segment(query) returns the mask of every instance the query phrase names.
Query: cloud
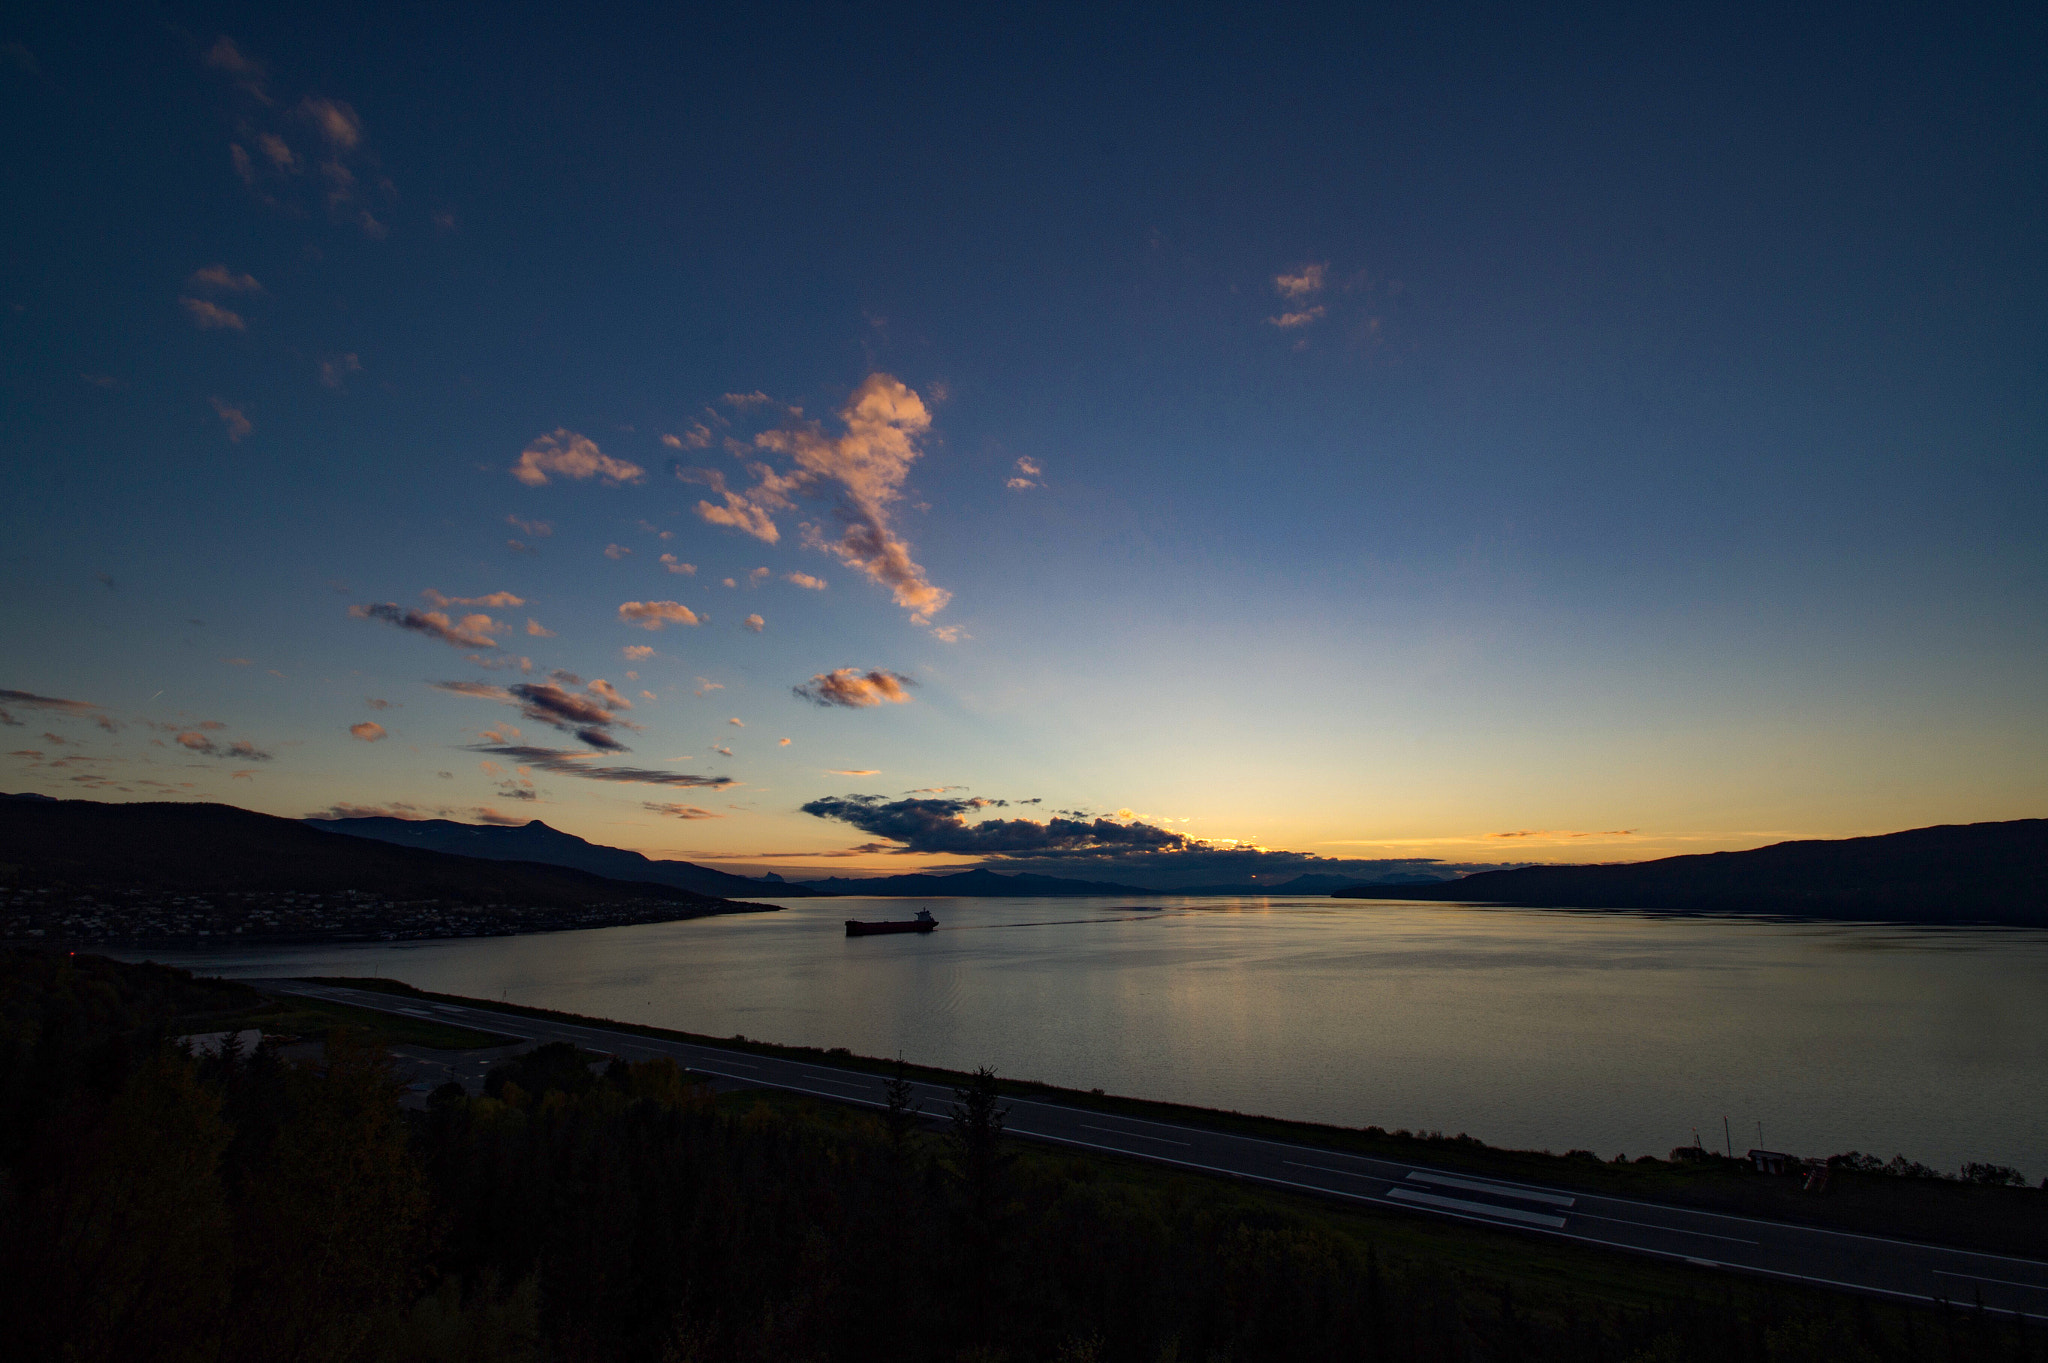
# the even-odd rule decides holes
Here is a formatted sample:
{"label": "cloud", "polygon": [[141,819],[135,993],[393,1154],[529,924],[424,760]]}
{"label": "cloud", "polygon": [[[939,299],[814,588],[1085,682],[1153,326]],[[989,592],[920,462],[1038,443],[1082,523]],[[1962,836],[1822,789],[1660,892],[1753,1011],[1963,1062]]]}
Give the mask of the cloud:
{"label": "cloud", "polygon": [[620,560],[629,555],[633,552],[631,548],[615,543],[609,543],[603,552],[605,557],[615,561]]}
{"label": "cloud", "polygon": [[276,170],[285,173],[297,173],[304,167],[281,136],[269,133],[261,133],[256,138],[257,144]]}
{"label": "cloud", "polygon": [[434,605],[444,609],[451,606],[481,606],[498,609],[523,607],[527,601],[510,592],[501,591],[470,598],[459,598],[447,596],[435,589],[430,588],[422,592],[422,597]]}
{"label": "cloud", "polygon": [[702,677],[697,677],[698,684],[694,691],[695,695],[701,696],[715,690],[724,689],[724,684],[711,681]]}
{"label": "cloud", "polygon": [[319,369],[320,382],[331,389],[340,390],[349,375],[362,372],[363,368],[356,353],[346,353],[341,355],[324,359],[320,362]]}
{"label": "cloud", "polygon": [[1312,323],[1324,315],[1326,310],[1322,305],[1318,305],[1304,310],[1285,312],[1267,319],[1267,323],[1283,330],[1298,328]]}
{"label": "cloud", "polygon": [[187,731],[176,735],[176,742],[187,750],[200,755],[244,761],[273,761],[273,754],[257,748],[247,740],[237,740],[225,746],[217,745],[209,734],[198,731]]}
{"label": "cloud", "polygon": [[261,95],[261,85],[267,74],[262,63],[245,55],[231,38],[222,34],[201,58],[207,68],[223,71],[237,78],[255,93]]}
{"label": "cloud", "polygon": [[1274,277],[1274,286],[1281,295],[1292,300],[1301,300],[1318,292],[1325,286],[1328,264],[1324,262],[1304,265],[1294,274],[1282,273]]}
{"label": "cloud", "polygon": [[237,443],[253,431],[253,424],[242,410],[229,404],[219,397],[212,397],[210,402],[219,417],[226,426],[228,437],[232,443]]}
{"label": "cloud", "polygon": [[312,121],[329,144],[338,150],[347,151],[355,149],[362,139],[362,123],[356,112],[347,103],[316,97],[307,97],[299,107],[300,112]]}
{"label": "cloud", "polygon": [[727,720],[728,725],[742,728],[746,727],[743,721],[736,717],[732,717]]}
{"label": "cloud", "polygon": [[1490,839],[1519,839],[1572,840],[1590,838],[1625,837],[1637,835],[1638,829],[1583,831],[1571,830],[1520,830],[1487,834]]}
{"label": "cloud", "polygon": [[1026,490],[1040,485],[1036,480],[1042,475],[1042,469],[1036,462],[1027,457],[1020,457],[1015,462],[1016,474],[1007,480],[1006,487],[1013,490]]}
{"label": "cloud", "polygon": [[699,421],[691,425],[681,437],[671,434],[664,434],[661,438],[661,442],[668,447],[676,449],[690,448],[699,449],[708,448],[713,442],[713,435],[709,428]]}
{"label": "cloud", "polygon": [[669,803],[643,802],[643,808],[654,813],[685,820],[711,819],[725,817],[693,805]]}
{"label": "cloud", "polygon": [[507,704],[516,703],[510,691],[504,688],[488,684],[468,681],[444,681],[427,683],[431,688],[462,696],[491,700]]}
{"label": "cloud", "polygon": [[633,463],[604,455],[593,440],[563,427],[550,434],[538,437],[528,445],[510,471],[517,480],[529,486],[548,485],[550,473],[574,480],[583,480],[597,475],[607,486],[643,481],[644,470]]}
{"label": "cloud", "polygon": [[628,645],[621,649],[622,656],[630,661],[641,661],[655,656],[656,651],[652,646],[640,645]]}
{"label": "cloud", "polygon": [[785,580],[798,587],[810,590],[822,591],[827,589],[828,583],[824,579],[800,572],[793,572],[785,575]]}
{"label": "cloud", "polygon": [[591,680],[586,689],[599,697],[612,709],[632,709],[631,702],[617,691],[607,680],[600,678]]}
{"label": "cloud", "polygon": [[[93,703],[46,696],[18,690],[0,689],[0,706],[17,706],[22,708],[50,710],[68,714],[87,716],[96,714],[100,707]],[[8,717],[0,722],[15,724],[20,723]],[[0,715],[5,715],[4,710],[0,710]]]}
{"label": "cloud", "polygon": [[802,474],[837,483],[841,492],[838,514],[846,526],[839,539],[828,541],[814,530],[811,541],[891,590],[898,605],[911,611],[914,622],[923,623],[949,602],[952,594],[933,585],[911,555],[911,547],[894,531],[888,516],[932,423],[928,409],[914,391],[888,374],[872,373],[838,413],[845,433],[830,439],[814,424],[757,435],[756,446],[791,456]]}
{"label": "cloud", "polygon": [[622,750],[624,746],[605,732],[610,725],[619,722],[605,696],[591,697],[570,692],[552,683],[518,683],[506,689],[518,704],[523,717],[573,734],[594,747]]}
{"label": "cloud", "polygon": [[743,626],[750,631],[760,633],[765,629],[765,620],[760,614],[749,614],[742,622]]}
{"label": "cloud", "polygon": [[778,746],[783,747],[791,746],[792,739],[786,737],[778,738]]}
{"label": "cloud", "polygon": [[366,707],[376,711],[381,711],[397,707],[396,703],[383,699],[373,697],[365,700]]}
{"label": "cloud", "polygon": [[515,514],[507,514],[506,523],[535,538],[544,538],[553,535],[553,526],[549,522],[525,519]]}
{"label": "cloud", "polygon": [[428,812],[408,803],[398,802],[387,805],[360,805],[348,802],[337,802],[322,810],[315,811],[303,817],[310,819],[342,819],[375,817],[405,819],[409,820],[422,817]]}
{"label": "cloud", "polygon": [[886,801],[880,796],[856,795],[813,800],[800,807],[804,813],[845,823],[864,832],[901,844],[906,852],[996,856],[1099,853],[1106,850],[1120,855],[1183,848],[1192,844],[1187,835],[1140,822],[1054,817],[1046,821],[994,818],[969,825],[966,814],[1006,803],[974,797],[911,798]]}
{"label": "cloud", "polygon": [[872,670],[865,673],[849,667],[815,675],[810,681],[792,688],[794,694],[821,707],[868,708],[886,703],[903,704],[912,700],[906,688],[915,684],[908,678],[887,670]]}
{"label": "cloud", "polygon": [[671,601],[625,602],[618,607],[619,622],[653,631],[660,630],[670,623],[694,626],[704,623],[704,618],[680,603]]}
{"label": "cloud", "polygon": [[931,629],[932,636],[939,641],[947,643],[956,643],[973,637],[965,632],[964,627],[956,625],[935,627]]}
{"label": "cloud", "polygon": [[793,494],[835,492],[843,531],[834,539],[816,525],[805,525],[806,545],[827,552],[890,589],[897,604],[911,611],[914,623],[924,624],[950,601],[950,593],[932,584],[891,521],[892,510],[931,426],[930,412],[918,394],[889,374],[871,373],[837,414],[843,431],[832,436],[817,422],[801,422],[756,435],[753,447],[790,458],[795,468],[780,474],[764,461],[747,464],[757,483],[745,492],[730,490],[720,472],[679,468],[678,477],[709,484],[724,502],[700,501],[695,509],[703,520],[737,529],[771,544],[780,540],[772,512],[794,509]]}
{"label": "cloud", "polygon": [[555,632],[544,627],[534,618],[529,617],[525,629],[527,635],[533,637],[555,637]]}
{"label": "cloud", "polygon": [[847,776],[869,776],[880,774],[880,769],[827,769],[828,774]]}
{"label": "cloud", "polygon": [[694,575],[697,570],[694,564],[680,561],[674,554],[662,554],[659,561],[669,573],[683,575]]}
{"label": "cloud", "polygon": [[350,726],[348,731],[353,737],[366,742],[375,742],[387,737],[387,732],[382,725],[373,721],[364,721]]}
{"label": "cloud", "polygon": [[189,296],[181,296],[179,302],[201,330],[222,329],[246,330],[245,319],[236,312],[219,306],[209,301]]}
{"label": "cloud", "polygon": [[731,406],[742,408],[771,404],[772,400],[765,392],[756,391],[748,394],[729,393],[724,394],[721,400]]}
{"label": "cloud", "polygon": [[459,648],[494,649],[499,646],[491,634],[506,628],[483,613],[470,614],[457,621],[442,611],[421,611],[399,607],[395,602],[350,605],[349,613],[352,617],[378,620],[398,628],[423,634]]}
{"label": "cloud", "polygon": [[206,288],[235,293],[256,293],[264,291],[262,285],[251,274],[235,272],[223,264],[215,264],[196,271],[188,278],[188,288]]}
{"label": "cloud", "polygon": [[712,750],[729,758],[733,756],[732,750],[728,747],[714,745]]}
{"label": "cloud", "polygon": [[[705,483],[725,500],[722,506],[703,500],[697,502],[695,509],[700,518],[709,523],[736,529],[770,544],[779,543],[780,532],[770,513],[770,507],[755,499],[763,496],[759,488],[752,497],[727,488],[723,474],[715,470],[678,470],[678,477],[688,481]],[[785,496],[777,499],[779,505],[789,505]]]}
{"label": "cloud", "polygon": [[649,769],[595,766],[590,764],[593,754],[526,746],[504,745],[493,746],[473,745],[469,751],[489,754],[554,774],[598,781],[692,788],[723,789],[740,783],[734,778],[720,776],[716,777]]}

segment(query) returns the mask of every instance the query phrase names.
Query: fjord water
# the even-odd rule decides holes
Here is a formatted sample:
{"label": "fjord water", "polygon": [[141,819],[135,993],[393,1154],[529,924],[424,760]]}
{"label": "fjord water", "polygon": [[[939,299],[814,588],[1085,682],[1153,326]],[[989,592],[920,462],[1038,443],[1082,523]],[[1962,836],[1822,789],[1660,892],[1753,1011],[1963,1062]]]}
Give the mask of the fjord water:
{"label": "fjord water", "polygon": [[[525,937],[154,954],[217,975],[385,975],[427,989],[725,1036],[828,1047],[1136,1096],[1348,1125],[1465,1132],[1499,1146],[1660,1155],[1695,1138],[1720,1148],[1727,1117],[1737,1153],[1758,1143],[1799,1154],[1898,1153],[1952,1171],[1964,1160],[1996,1161],[2048,1176],[2048,933],[1284,898],[1129,901],[1124,899],[788,900],[781,912]],[[933,934],[847,939],[842,919],[905,918],[929,904],[943,926]]]}

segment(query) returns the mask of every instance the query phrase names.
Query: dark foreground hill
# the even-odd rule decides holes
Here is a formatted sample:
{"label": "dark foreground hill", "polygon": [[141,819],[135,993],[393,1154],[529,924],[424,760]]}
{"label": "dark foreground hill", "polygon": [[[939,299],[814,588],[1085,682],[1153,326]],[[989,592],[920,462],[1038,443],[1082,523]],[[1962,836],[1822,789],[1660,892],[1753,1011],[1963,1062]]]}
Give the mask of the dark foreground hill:
{"label": "dark foreground hill", "polygon": [[6,937],[138,943],[240,934],[240,940],[484,935],[667,920],[759,908],[662,884],[613,880],[565,867],[483,860],[326,833],[298,822],[217,804],[9,800],[0,800],[0,898],[6,903]]}
{"label": "dark foreground hill", "polygon": [[2048,819],[1939,826],[1864,838],[1788,842],[1746,851],[1680,856],[1633,864],[1529,868],[1480,873],[1438,886],[1360,885],[1335,891],[1337,897],[1430,900],[1592,908],[1628,908],[1707,913],[1758,913],[1936,923],[1980,922],[2048,926]]}
{"label": "dark foreground hill", "polygon": [[912,874],[864,879],[837,877],[803,883],[806,888],[819,893],[866,896],[963,896],[986,897],[1095,895],[1154,895],[1162,892],[1117,883],[1077,880],[1026,873],[1001,875],[982,867],[951,875]]}
{"label": "dark foreground hill", "polygon": [[801,887],[735,875],[677,860],[654,860],[634,851],[594,844],[535,820],[517,827],[466,824],[445,819],[413,820],[385,817],[362,817],[341,819],[306,819],[305,823],[320,830],[488,860],[519,861],[569,867],[613,879],[661,884],[712,896],[751,895],[806,897],[816,892]]}

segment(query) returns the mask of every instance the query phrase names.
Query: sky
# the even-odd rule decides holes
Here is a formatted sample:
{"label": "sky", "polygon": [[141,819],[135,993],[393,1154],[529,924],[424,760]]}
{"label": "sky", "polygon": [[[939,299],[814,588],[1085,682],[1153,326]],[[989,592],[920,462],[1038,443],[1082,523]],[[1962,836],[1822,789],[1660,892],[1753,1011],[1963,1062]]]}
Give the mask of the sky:
{"label": "sky", "polygon": [[2048,813],[2048,347],[2040,7],[1062,7],[852,6],[28,6],[0,26],[0,477],[0,789],[104,800],[213,799],[285,816],[359,812],[552,825],[593,841],[755,873],[864,875],[983,864],[1161,886],[1397,868],[1623,860]]}

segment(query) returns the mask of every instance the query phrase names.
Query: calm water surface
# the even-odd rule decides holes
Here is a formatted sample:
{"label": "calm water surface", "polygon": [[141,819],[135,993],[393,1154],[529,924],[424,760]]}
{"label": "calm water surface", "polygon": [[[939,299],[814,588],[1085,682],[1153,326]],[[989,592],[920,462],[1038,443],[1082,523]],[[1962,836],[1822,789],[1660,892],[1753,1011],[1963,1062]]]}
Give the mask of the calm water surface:
{"label": "calm water surface", "polygon": [[[1112,899],[791,900],[782,912],[525,937],[157,955],[222,975],[333,974],[388,976],[428,989],[726,1036],[825,1046],[1137,1096],[1344,1124],[1463,1132],[1505,1146],[1662,1154],[1695,1135],[1718,1147],[1727,1117],[1737,1152],[1758,1143],[1807,1155],[1858,1149],[1954,1168],[1965,1159],[1992,1160],[2048,1176],[2048,931],[1878,926],[1274,898],[1168,900],[1155,910]],[[931,935],[846,939],[844,918],[905,918],[928,903],[944,926]]]}

